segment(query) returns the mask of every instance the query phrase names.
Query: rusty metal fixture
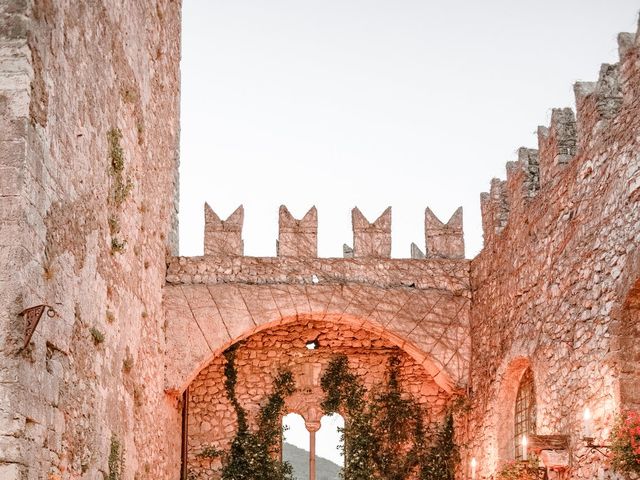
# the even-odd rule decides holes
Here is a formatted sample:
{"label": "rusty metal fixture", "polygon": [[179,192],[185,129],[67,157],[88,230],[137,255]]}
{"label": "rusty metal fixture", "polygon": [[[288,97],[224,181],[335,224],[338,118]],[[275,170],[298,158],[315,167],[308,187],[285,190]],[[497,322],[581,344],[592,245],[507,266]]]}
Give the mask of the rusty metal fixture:
{"label": "rusty metal fixture", "polygon": [[610,450],[612,445],[602,444],[594,444],[595,438],[593,437],[589,437],[585,436],[583,439],[586,448],[590,449],[590,451],[596,451],[606,457],[610,456],[603,450]]}
{"label": "rusty metal fixture", "polygon": [[26,322],[25,329],[25,339],[24,344],[21,350],[25,349],[29,344],[32,337],[41,319],[46,310],[47,317],[52,318],[57,317],[57,313],[51,306],[44,304],[24,309],[19,315],[25,318]]}

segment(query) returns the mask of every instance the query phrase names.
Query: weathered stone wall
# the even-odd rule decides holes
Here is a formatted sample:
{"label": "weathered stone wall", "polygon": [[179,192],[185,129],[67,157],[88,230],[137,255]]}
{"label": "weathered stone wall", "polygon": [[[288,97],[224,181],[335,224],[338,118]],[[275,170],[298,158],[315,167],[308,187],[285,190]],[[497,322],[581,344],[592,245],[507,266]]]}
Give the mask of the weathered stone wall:
{"label": "weathered stone wall", "polygon": [[[0,4],[0,477],[4,479],[100,478],[121,463],[116,478],[176,478],[179,467],[179,406],[165,396],[162,375],[165,348],[161,302],[166,252],[176,253],[176,230],[180,1],[117,2],[110,0],[90,2],[9,0]],[[43,317],[28,347],[21,352],[26,322],[18,314],[25,308],[40,304],[52,305],[57,313],[56,318]]]}
{"label": "weathered stone wall", "polygon": [[513,409],[519,378],[529,365],[533,370],[537,392],[537,433],[570,435],[571,478],[597,479],[602,457],[584,447],[581,417],[585,406],[593,411],[596,442],[606,441],[614,414],[622,408],[638,405],[638,358],[637,295],[629,294],[640,276],[637,259],[640,236],[640,36],[620,34],[620,64],[603,66],[597,83],[576,83],[577,121],[570,109],[553,110],[550,128],[539,128],[539,150],[520,149],[518,162],[507,164],[507,181],[493,180],[490,193],[482,196],[485,248],[471,264],[472,299],[472,352],[471,369],[472,411],[469,416],[468,458],[477,456],[483,478],[492,473],[501,461],[513,459]]}
{"label": "weathered stone wall", "polygon": [[[294,375],[297,392],[287,399],[287,413],[298,413],[308,422],[318,422],[322,413],[320,405],[324,396],[320,383],[320,379],[330,359],[337,354],[348,355],[350,366],[363,380],[368,390],[385,383],[388,358],[395,354],[401,360],[399,381],[403,390],[414,397],[428,412],[427,424],[441,422],[445,408],[451,396],[439,386],[421,365],[395,345],[375,334],[326,322],[309,321],[268,329],[249,337],[236,352],[238,375],[236,393],[241,404],[249,413],[250,419],[255,419],[261,404],[272,390],[272,382],[279,369],[289,369]],[[212,446],[218,449],[227,449],[235,433],[236,419],[234,411],[225,394],[224,357],[220,354],[198,375],[189,388],[189,472],[196,478],[219,478],[220,461],[198,457],[204,446]],[[318,339],[319,348],[308,351],[304,343]]]}

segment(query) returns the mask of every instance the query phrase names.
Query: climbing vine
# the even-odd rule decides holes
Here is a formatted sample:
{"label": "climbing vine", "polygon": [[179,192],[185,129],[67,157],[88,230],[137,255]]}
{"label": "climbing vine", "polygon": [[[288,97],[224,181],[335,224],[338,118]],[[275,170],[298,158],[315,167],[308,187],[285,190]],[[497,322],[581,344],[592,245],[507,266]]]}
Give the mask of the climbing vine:
{"label": "climbing vine", "polygon": [[236,392],[237,374],[235,359],[239,343],[224,351],[226,361],[224,370],[226,394],[236,414],[237,420],[236,432],[228,451],[221,451],[207,446],[200,454],[201,457],[222,457],[222,480],[293,480],[291,466],[286,462],[280,461],[277,456],[282,432],[280,421],[287,397],[294,393],[295,385],[291,371],[280,371],[274,379],[274,387],[261,408],[257,420],[257,428],[253,432],[249,427],[247,412],[237,399]]}
{"label": "climbing vine", "polygon": [[393,356],[389,359],[387,371],[387,383],[380,391],[374,392],[370,408],[372,412],[373,424],[377,446],[374,452],[374,458],[375,464],[382,478],[392,480],[402,480],[408,478],[416,469],[419,463],[421,453],[424,449],[425,432],[423,419],[426,413],[422,407],[412,397],[405,395],[400,386],[398,379],[400,362],[397,356]]}
{"label": "climbing vine", "polygon": [[455,480],[455,468],[460,460],[458,448],[454,440],[454,427],[452,414],[448,414],[444,423],[435,434],[435,440],[430,448],[424,451],[423,456],[420,462],[420,467],[419,480]]}
{"label": "climbing vine", "polygon": [[345,480],[373,480],[372,473],[374,469],[374,462],[373,453],[375,442],[371,411],[367,408],[366,389],[359,377],[349,370],[347,356],[341,355],[332,359],[321,379],[321,386],[325,394],[325,398],[321,405],[325,413],[344,412],[349,420],[342,429],[342,444],[344,452],[344,465],[341,477]]}
{"label": "climbing vine", "polygon": [[386,383],[367,392],[361,379],[349,369],[347,356],[342,355],[332,358],[320,382],[326,397],[321,405],[325,413],[341,412],[345,414],[347,420],[341,433],[345,459],[342,474],[343,480],[404,480],[417,477],[421,480],[452,480],[458,460],[458,452],[453,439],[453,421],[450,414],[440,429],[432,435],[434,441],[428,445],[425,440],[429,435],[423,422],[428,412],[413,398],[401,389],[399,378],[400,360],[394,356],[389,359]]}

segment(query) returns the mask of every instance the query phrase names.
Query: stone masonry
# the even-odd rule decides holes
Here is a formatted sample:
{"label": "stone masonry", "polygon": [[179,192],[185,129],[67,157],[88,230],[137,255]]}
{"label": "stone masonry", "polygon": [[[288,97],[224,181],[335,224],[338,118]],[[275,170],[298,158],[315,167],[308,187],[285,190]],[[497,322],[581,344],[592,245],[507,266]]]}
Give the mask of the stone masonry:
{"label": "stone masonry", "polygon": [[[293,371],[298,391],[287,400],[287,411],[300,414],[312,429],[319,425],[322,414],[320,403],[324,397],[319,378],[334,354],[344,354],[348,356],[352,368],[365,382],[366,387],[371,390],[384,383],[388,358],[393,355],[400,357],[400,380],[403,390],[412,394],[427,411],[426,423],[441,421],[449,396],[420,365],[400,348],[376,335],[360,330],[346,328],[335,323],[315,321],[297,323],[272,328],[251,336],[237,351],[236,362],[238,369],[238,399],[254,420],[261,402],[271,392],[273,379],[281,367]],[[190,474],[195,478],[211,479],[219,475],[219,460],[198,457],[203,447],[227,448],[235,432],[235,413],[224,392],[224,357],[218,356],[200,372],[189,388],[189,456]],[[307,350],[305,342],[317,340],[319,347],[315,350]]]}
{"label": "stone masonry", "polygon": [[[109,471],[109,459],[122,463],[121,479],[177,478],[180,459],[180,410],[175,399],[164,394],[163,368],[165,351],[164,318],[161,303],[166,271],[165,256],[177,250],[177,165],[179,110],[180,2],[169,0],[134,2],[95,1],[7,0],[0,1],[0,479],[102,479]],[[43,315],[27,348],[23,348],[26,323],[22,310],[39,305],[51,305],[55,316]]]}
{"label": "stone masonry", "polygon": [[483,479],[501,463],[513,457],[513,407],[519,380],[526,368],[533,369],[537,404],[537,434],[570,436],[566,468],[574,479],[610,478],[601,454],[586,449],[582,440],[582,412],[587,407],[593,412],[596,442],[605,443],[615,414],[626,408],[638,408],[640,401],[640,344],[638,306],[640,270],[640,35],[623,33],[618,36],[620,63],[602,66],[598,81],[575,84],[577,115],[567,108],[553,110],[550,126],[538,128],[539,150],[520,148],[517,162],[507,163],[507,181],[493,179],[489,194],[481,194],[485,242],[484,250],[472,261],[470,273],[472,294],[471,321],[472,354],[470,384],[472,407],[468,419],[469,437],[463,440],[469,447],[469,457],[477,456]]}
{"label": "stone masonry", "polygon": [[[380,334],[405,350],[429,372],[440,386],[450,393],[464,388],[468,374],[469,344],[469,260],[454,258],[433,258],[418,260],[400,260],[388,258],[391,233],[389,225],[385,234],[380,227],[380,219],[372,225],[354,208],[354,258],[336,259],[319,259],[310,255],[317,250],[316,235],[306,216],[295,229],[290,226],[294,223],[285,207],[281,207],[279,258],[244,257],[236,255],[172,259],[169,264],[164,297],[169,347],[175,353],[166,367],[166,390],[174,392],[182,392],[203,367],[230,345],[263,329],[304,319],[329,321]],[[231,220],[222,223],[207,206],[205,213],[205,243],[211,251],[221,251],[235,244],[237,253],[242,243],[239,230],[227,227]],[[301,257],[284,256],[285,252],[303,252]],[[383,215],[390,226],[391,212],[389,208]],[[237,218],[239,210],[231,216]]]}
{"label": "stone masonry", "polygon": [[[466,397],[455,418],[463,460],[457,477],[468,478],[470,458],[478,460],[478,479],[490,479],[503,463],[514,458],[514,404],[519,382],[526,369],[532,369],[536,394],[536,433],[568,438],[564,450],[542,456],[552,478],[616,478],[601,455],[584,447],[580,417],[587,406],[593,413],[596,442],[605,443],[616,413],[640,404],[640,34],[621,33],[618,38],[620,62],[602,67],[596,81],[575,84],[576,109],[554,108],[550,125],[538,129],[538,149],[520,148],[517,160],[507,164],[506,180],[494,179],[481,200],[485,246],[476,259],[465,260],[461,209],[446,223],[425,211],[425,249],[412,245],[412,259],[391,259],[391,208],[372,223],[356,208],[352,211],[353,244],[345,247],[345,258],[317,258],[317,214],[314,207],[300,220],[281,207],[277,258],[244,257],[241,207],[224,221],[205,205],[204,257],[177,256],[177,191],[179,114],[180,0],[70,2],[66,0],[1,0],[0,9],[0,480],[116,479],[176,479],[190,467],[201,473],[206,467],[195,455],[202,444],[227,441],[232,423],[221,388],[222,351],[240,341],[242,399],[252,406],[276,365],[294,365],[297,381],[312,391],[287,405],[294,412],[318,404],[317,380],[331,352],[346,353],[352,366],[370,372],[369,383],[380,377],[383,360],[392,352],[401,355],[404,385],[430,407],[435,421],[456,398]],[[299,344],[318,331],[321,348],[310,353]],[[40,321],[28,328],[34,310]]]}

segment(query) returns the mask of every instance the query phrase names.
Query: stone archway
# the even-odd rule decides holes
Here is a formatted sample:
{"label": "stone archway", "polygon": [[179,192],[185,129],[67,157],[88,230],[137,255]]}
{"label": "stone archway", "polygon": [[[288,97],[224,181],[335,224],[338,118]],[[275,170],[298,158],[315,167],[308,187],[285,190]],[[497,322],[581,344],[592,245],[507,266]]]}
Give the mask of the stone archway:
{"label": "stone archway", "polygon": [[361,284],[303,285],[190,284],[166,286],[164,292],[168,350],[166,366],[166,388],[168,392],[181,393],[204,366],[231,344],[270,327],[308,319],[329,321],[340,325],[353,326],[379,334],[407,352],[426,368],[440,386],[450,392],[466,383],[470,350],[468,331],[469,297],[444,290],[430,290],[401,287],[388,288]]}
{"label": "stone archway", "polygon": [[515,459],[514,444],[515,427],[514,416],[514,411],[519,385],[523,375],[527,370],[532,368],[530,360],[525,357],[517,357],[510,362],[507,367],[500,385],[500,387],[497,405],[500,405],[500,411],[495,413],[500,416],[500,421],[496,421],[496,430],[498,461],[503,462]]}
{"label": "stone archway", "polygon": [[[189,409],[190,415],[198,415],[225,396],[220,389],[220,371],[208,381],[202,380],[220,365],[221,355],[228,347],[244,340],[250,342],[277,328],[287,336],[300,324],[323,322],[326,328],[371,338],[402,354],[425,378],[411,388],[420,393],[422,389],[438,391],[436,405],[440,409],[454,393],[462,392],[468,380],[471,345],[469,331],[470,305],[469,261],[462,258],[461,215],[456,215],[455,225],[435,225],[428,214],[425,224],[425,237],[430,245],[427,257],[416,255],[410,259],[389,259],[391,213],[389,208],[375,223],[369,223],[355,208],[353,214],[354,245],[345,250],[345,258],[317,258],[317,217],[313,208],[302,220],[294,220],[285,208],[281,208],[277,258],[243,257],[242,225],[243,209],[239,209],[223,222],[207,207],[205,211],[205,256],[170,259],[163,294],[166,345],[165,368],[165,392],[176,397],[187,389],[195,406]],[[190,439],[205,435],[189,445],[200,445],[212,431],[219,430],[225,423],[214,415],[211,422],[205,418],[195,421],[196,428],[184,428]],[[246,394],[247,410],[255,412],[259,389]],[[317,411],[318,385],[312,384],[306,399],[315,398]],[[253,380],[248,375],[235,384],[248,389]],[[372,345],[361,345],[369,356],[376,352]],[[219,436],[227,439],[231,427],[227,425]],[[208,399],[203,409],[197,405],[200,397]],[[456,248],[441,250],[443,244],[454,243]],[[212,383],[204,393],[199,391],[207,382]],[[313,381],[317,383],[317,374],[312,372]],[[365,339],[355,338],[351,344]]]}
{"label": "stone archway", "polygon": [[[451,394],[438,385],[430,373],[407,352],[379,334],[363,330],[355,325],[339,325],[334,322],[308,319],[271,326],[245,338],[235,349],[235,364],[237,368],[236,397],[246,411],[250,422],[258,417],[261,406],[273,387],[273,380],[281,369],[292,371],[297,391],[286,399],[285,412],[300,414],[310,432],[317,432],[324,412],[321,406],[324,395],[320,382],[324,369],[335,355],[347,355],[351,369],[360,376],[369,391],[385,382],[389,357],[395,356],[400,359],[400,381],[404,391],[410,393],[428,414],[425,420],[437,424],[443,419]],[[225,451],[233,437],[237,425],[233,408],[225,393],[225,357],[219,354],[199,373],[189,386],[188,462],[191,474],[196,478],[216,478],[216,470],[220,465],[217,460],[202,458],[199,454],[206,446]],[[318,348],[308,350],[307,345],[311,341],[317,342]]]}

